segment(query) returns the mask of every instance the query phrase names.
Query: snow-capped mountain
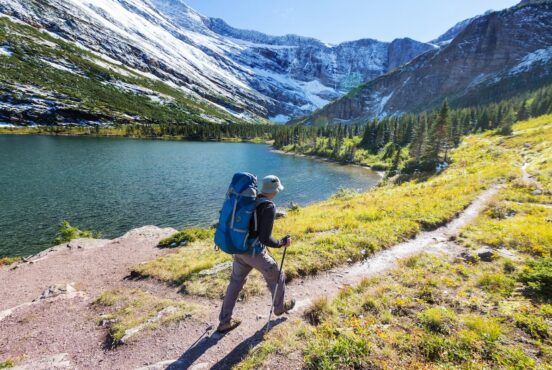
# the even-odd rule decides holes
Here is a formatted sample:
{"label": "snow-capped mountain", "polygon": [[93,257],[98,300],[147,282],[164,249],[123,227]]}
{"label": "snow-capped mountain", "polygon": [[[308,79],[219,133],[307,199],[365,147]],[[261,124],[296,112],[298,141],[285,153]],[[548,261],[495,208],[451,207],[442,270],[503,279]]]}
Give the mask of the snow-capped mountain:
{"label": "snow-capped mountain", "polygon": [[258,116],[282,122],[321,107],[346,93],[359,84],[385,74],[425,52],[436,49],[434,45],[407,39],[397,39],[390,43],[366,39],[331,46],[314,39],[292,35],[276,37],[253,31],[237,30],[219,19],[208,18],[196,12],[180,0],[0,0],[0,12],[11,17],[73,43],[149,78],[162,81],[179,90],[191,98],[205,102],[245,120]]}
{"label": "snow-capped mountain", "polygon": [[552,1],[525,1],[514,7],[475,18],[461,29],[452,40],[439,48],[425,53],[393,71],[368,82],[351,92],[300,120],[307,123],[322,122],[363,122],[374,117],[429,110],[438,106],[446,97],[454,106],[464,106],[482,104],[511,96],[552,82]]}

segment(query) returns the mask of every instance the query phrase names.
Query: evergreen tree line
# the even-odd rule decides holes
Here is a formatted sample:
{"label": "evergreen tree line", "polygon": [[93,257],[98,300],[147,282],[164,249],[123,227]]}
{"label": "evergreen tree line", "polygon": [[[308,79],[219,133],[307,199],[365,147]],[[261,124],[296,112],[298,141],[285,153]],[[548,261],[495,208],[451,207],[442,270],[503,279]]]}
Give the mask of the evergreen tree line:
{"label": "evergreen tree line", "polygon": [[262,124],[216,124],[208,123],[204,124],[182,123],[177,124],[151,124],[125,125],[125,135],[135,137],[178,137],[189,140],[207,141],[211,140],[218,141],[225,139],[233,139],[250,140],[258,138],[263,138],[270,139],[279,126]]}
{"label": "evergreen tree line", "polygon": [[[446,99],[438,111],[387,117],[381,120],[375,119],[361,125],[329,125],[322,127],[315,127],[300,125],[283,127],[273,133],[275,148],[292,147],[292,150],[327,156],[346,162],[359,161],[355,156],[357,150],[362,149],[373,155],[378,154],[389,162],[391,172],[396,172],[401,162],[405,162],[404,167],[405,172],[433,170],[439,164],[449,160],[448,154],[451,149],[459,145],[462,136],[494,129],[498,134],[507,135],[512,134],[512,126],[515,121],[552,113],[552,85],[528,94],[483,106],[451,109]],[[346,140],[359,136],[361,140]],[[408,160],[404,161],[405,152],[408,152]],[[316,147],[324,144],[324,150]]]}

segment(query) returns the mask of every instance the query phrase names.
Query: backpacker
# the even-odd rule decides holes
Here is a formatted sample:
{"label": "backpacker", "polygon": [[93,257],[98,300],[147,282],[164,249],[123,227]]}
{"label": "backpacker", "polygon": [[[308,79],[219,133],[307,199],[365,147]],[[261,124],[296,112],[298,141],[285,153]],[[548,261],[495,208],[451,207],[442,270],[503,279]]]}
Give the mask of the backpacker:
{"label": "backpacker", "polygon": [[[230,254],[240,254],[248,252],[257,241],[253,241],[249,240],[249,227],[252,217],[256,217],[256,206],[266,198],[257,198],[257,179],[254,175],[245,172],[235,173],[228,189],[220,214],[219,221],[217,226],[214,239],[215,245],[223,251]],[[255,218],[255,231],[257,228],[257,223]]]}

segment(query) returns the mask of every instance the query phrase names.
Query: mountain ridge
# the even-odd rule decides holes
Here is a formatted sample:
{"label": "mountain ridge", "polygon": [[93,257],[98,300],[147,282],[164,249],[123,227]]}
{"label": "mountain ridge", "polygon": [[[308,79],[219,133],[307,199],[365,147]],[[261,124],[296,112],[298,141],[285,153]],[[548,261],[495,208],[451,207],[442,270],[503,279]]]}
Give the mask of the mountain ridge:
{"label": "mountain ridge", "polygon": [[471,105],[484,103],[494,99],[507,97],[511,94],[541,86],[552,80],[552,69],[547,62],[552,58],[552,21],[552,6],[548,1],[535,4],[522,4],[475,18],[449,43],[439,48],[420,55],[401,67],[361,85],[346,95],[305,117],[292,121],[311,124],[364,122],[371,118],[434,109],[446,98],[454,105]]}
{"label": "mountain ridge", "polygon": [[181,1],[155,0],[92,0],[88,2],[52,0],[2,0],[0,4],[0,12],[83,46],[156,78],[171,84],[196,99],[213,104],[232,113],[270,118],[274,121],[286,121],[314,110],[341,96],[358,84],[383,74],[422,53],[434,49],[434,45],[405,38],[386,43],[371,39],[363,39],[330,46],[315,39],[295,35],[271,36],[255,31],[238,30],[219,20],[203,16]]}

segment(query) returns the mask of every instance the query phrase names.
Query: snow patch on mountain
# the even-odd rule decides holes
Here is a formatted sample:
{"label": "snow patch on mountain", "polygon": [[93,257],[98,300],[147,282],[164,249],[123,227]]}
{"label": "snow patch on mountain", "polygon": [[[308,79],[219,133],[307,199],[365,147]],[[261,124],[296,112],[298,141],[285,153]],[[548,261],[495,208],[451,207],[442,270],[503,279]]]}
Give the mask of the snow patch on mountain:
{"label": "snow patch on mountain", "polygon": [[521,60],[519,64],[510,69],[510,74],[515,74],[522,73],[528,71],[533,68],[534,64],[540,63],[540,64],[549,62],[552,58],[552,46],[551,47],[539,49],[527,55]]}
{"label": "snow patch on mountain", "polygon": [[56,61],[44,59],[45,58],[40,58],[40,61],[52,67],[61,71],[70,73],[81,76],[86,78],[86,76],[83,71],[71,63],[65,60],[56,60]]}
{"label": "snow patch on mountain", "polygon": [[9,57],[13,55],[13,53],[10,47],[5,45],[4,46],[0,46],[0,56],[5,56]]}
{"label": "snow patch on mountain", "polygon": [[378,115],[380,115],[380,117],[385,110],[385,107],[386,105],[393,95],[394,92],[391,92],[390,94],[381,98],[378,109]]}
{"label": "snow patch on mountain", "polygon": [[110,85],[119,89],[123,91],[129,92],[140,95],[145,95],[151,100],[157,103],[161,104],[165,104],[175,101],[172,97],[162,94],[156,92],[150,89],[137,85],[128,83],[118,80],[113,80],[102,83],[106,85]]}
{"label": "snow patch on mountain", "polygon": [[274,123],[285,123],[287,122],[292,118],[288,116],[280,114],[272,117],[269,117],[269,120]]}

